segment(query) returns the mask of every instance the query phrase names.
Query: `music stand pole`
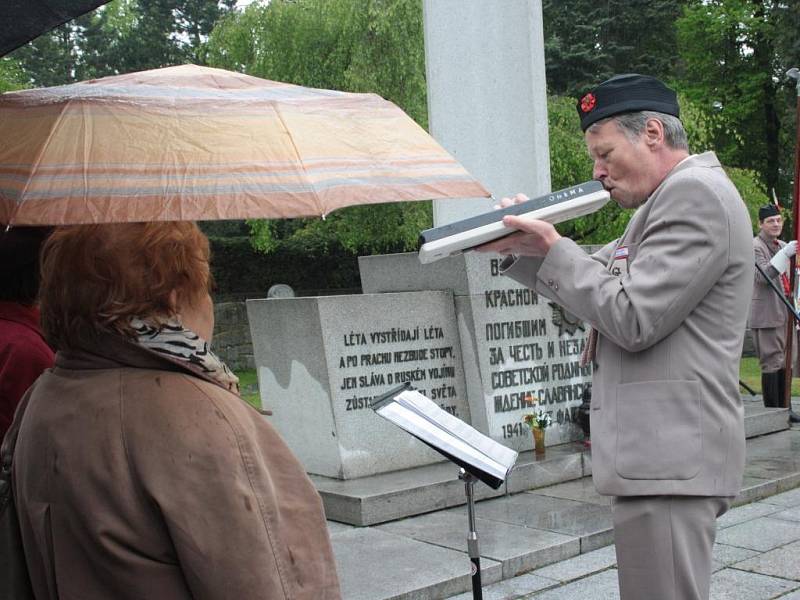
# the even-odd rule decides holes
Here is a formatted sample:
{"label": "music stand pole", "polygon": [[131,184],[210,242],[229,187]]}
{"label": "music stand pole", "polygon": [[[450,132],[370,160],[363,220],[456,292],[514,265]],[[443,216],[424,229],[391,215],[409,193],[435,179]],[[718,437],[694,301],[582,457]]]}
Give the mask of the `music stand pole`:
{"label": "music stand pole", "polygon": [[480,565],[480,557],[474,510],[474,483],[478,479],[463,469],[460,469],[459,478],[465,482],[465,492],[467,500],[469,530],[467,539],[468,553],[471,563],[473,600],[482,600],[482,591]]}

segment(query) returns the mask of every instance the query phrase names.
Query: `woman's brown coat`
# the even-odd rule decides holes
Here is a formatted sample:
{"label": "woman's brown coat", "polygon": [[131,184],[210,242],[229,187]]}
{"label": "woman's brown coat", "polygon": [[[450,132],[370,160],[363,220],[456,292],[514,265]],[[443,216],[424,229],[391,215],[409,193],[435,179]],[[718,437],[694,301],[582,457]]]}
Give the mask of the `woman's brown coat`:
{"label": "woman's brown coat", "polygon": [[337,599],[341,596],[321,501],[303,468],[268,422],[237,396],[179,366],[115,336],[106,336],[96,350],[57,354],[56,367],[44,374],[32,387],[15,454],[15,490],[27,560],[38,600],[97,600],[270,599]]}

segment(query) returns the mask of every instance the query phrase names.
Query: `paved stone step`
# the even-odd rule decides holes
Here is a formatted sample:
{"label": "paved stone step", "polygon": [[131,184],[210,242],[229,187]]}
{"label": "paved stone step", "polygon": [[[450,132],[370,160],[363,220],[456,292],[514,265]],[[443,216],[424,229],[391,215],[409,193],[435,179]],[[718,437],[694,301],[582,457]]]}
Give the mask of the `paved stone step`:
{"label": "paved stone step", "polygon": [[[311,476],[322,497],[327,519],[359,526],[368,526],[465,504],[464,485],[458,478],[458,468],[451,463],[446,462],[407,470],[350,480],[341,480],[318,476]],[[496,491],[482,484],[475,487],[476,499],[482,499],[530,490],[581,478],[591,474],[590,455],[581,441],[549,447],[545,458],[535,458],[532,452],[523,452],[504,486]],[[745,435],[750,438],[787,429],[787,409],[764,409],[759,396],[754,399],[745,398]]]}
{"label": "paved stone step", "polygon": [[[406,600],[446,598],[470,590],[470,565],[466,553],[467,518],[465,507],[461,506],[370,527],[359,527],[329,522],[332,540],[345,600]],[[613,543],[609,499],[596,493],[589,476],[533,490],[485,499],[477,503],[476,510],[483,584],[489,585],[541,567],[584,554]],[[748,439],[744,489],[735,504],[745,504],[800,486],[800,428]],[[563,457],[558,456],[539,464],[558,464]]]}
{"label": "paved stone step", "polygon": [[745,430],[746,438],[751,438],[788,429],[788,409],[782,409],[764,408],[762,401],[760,396],[753,397],[745,396],[743,402],[745,409]]}
{"label": "paved stone step", "polygon": [[[328,519],[360,526],[372,525],[410,516],[465,504],[464,483],[458,479],[459,467],[448,462],[352,480],[340,480],[311,476],[322,497]],[[582,477],[588,474],[583,444],[565,444],[548,448],[546,457],[537,459],[531,451],[521,454],[514,469],[502,487],[495,491],[483,484],[475,486],[475,499],[483,499],[528,490]]]}

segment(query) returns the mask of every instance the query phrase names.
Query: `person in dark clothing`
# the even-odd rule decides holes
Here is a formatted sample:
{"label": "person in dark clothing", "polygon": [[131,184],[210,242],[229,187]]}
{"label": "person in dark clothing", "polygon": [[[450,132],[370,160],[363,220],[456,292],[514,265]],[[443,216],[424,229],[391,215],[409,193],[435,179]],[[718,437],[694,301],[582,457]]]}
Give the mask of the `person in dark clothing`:
{"label": "person in dark clothing", "polygon": [[[762,396],[765,407],[782,407],[785,395],[785,354],[788,312],[784,303],[760,271],[756,270],[748,324],[751,332],[762,375]],[[778,239],[783,229],[783,220],[777,207],[770,204],[759,208],[759,234],[752,240],[756,262],[766,274],[787,297],[791,296],[788,273],[791,259],[796,254],[796,241],[785,243]],[[793,413],[789,416],[793,422],[800,422],[800,418]]]}
{"label": "person in dark clothing", "polygon": [[39,324],[39,313],[36,303],[39,287],[39,250],[50,229],[23,227],[0,232],[0,297],[0,440],[2,440],[12,421],[16,407],[24,393],[43,371],[53,365],[55,355],[43,338]]}

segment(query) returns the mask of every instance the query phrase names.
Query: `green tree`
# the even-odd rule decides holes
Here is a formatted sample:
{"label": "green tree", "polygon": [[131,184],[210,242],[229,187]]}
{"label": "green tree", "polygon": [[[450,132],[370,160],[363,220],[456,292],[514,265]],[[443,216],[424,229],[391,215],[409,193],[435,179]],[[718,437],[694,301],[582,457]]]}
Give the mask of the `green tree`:
{"label": "green tree", "polygon": [[0,93],[20,89],[26,87],[24,74],[17,61],[8,57],[4,57],[0,59]]}
{"label": "green tree", "polygon": [[[727,167],[726,172],[744,200],[747,206],[751,221],[754,234],[758,232],[758,211],[760,207],[771,202],[757,173],[751,170]],[[788,218],[788,214],[783,216]]]}
{"label": "green tree", "polygon": [[197,64],[206,64],[205,57],[205,44],[210,33],[218,21],[226,14],[234,9],[236,5],[236,0],[221,0],[217,1],[201,0],[176,0],[172,15],[175,23],[174,30],[178,35],[181,50],[188,61]]}
{"label": "green tree", "polygon": [[787,157],[792,155],[781,132],[785,127],[785,73],[788,56],[782,53],[776,42],[789,19],[787,6],[772,0],[692,0],[676,23],[680,52],[684,66],[684,76],[680,83],[687,96],[706,113],[721,109],[722,118],[714,124],[714,144],[724,164],[757,172],[767,189],[775,189],[780,197],[788,197]]}
{"label": "green tree", "polygon": [[274,0],[268,4],[252,3],[243,12],[231,13],[212,31],[207,48],[208,64],[241,71],[259,77],[313,87],[336,89],[347,89],[345,76],[356,41],[353,31],[363,31],[367,5],[353,1],[339,0]]}
{"label": "green tree", "polygon": [[173,16],[174,1],[170,0],[115,0],[94,13],[83,47],[87,76],[100,77],[180,64],[186,61],[179,42],[171,36],[178,31]]}
{"label": "green tree", "polygon": [[347,86],[354,91],[380,91],[381,95],[404,109],[419,124],[427,130],[427,97],[421,4],[419,0],[372,0],[367,6],[366,30],[362,32],[360,40],[353,48],[351,60],[345,75]]}
{"label": "green tree", "polygon": [[800,3],[796,2],[776,2],[773,8],[773,16],[776,24],[775,31],[775,41],[776,48],[780,55],[784,57],[785,62],[797,67],[800,60],[800,25]]}
{"label": "green tree", "polygon": [[194,62],[202,64],[205,56],[205,42],[216,21],[235,7],[235,0],[114,0],[92,12],[69,22],[39,37],[11,54],[23,71],[25,79],[37,86],[53,86],[91,78]]}
{"label": "green tree", "polygon": [[[779,145],[781,149],[780,172],[782,181],[792,182],[795,175],[792,160],[796,151],[797,113],[797,98],[796,81],[786,78],[784,73],[780,82],[787,84],[779,90],[779,119],[781,124]],[[789,68],[794,67],[800,68],[800,2],[779,3],[774,12],[776,25],[775,29],[776,33],[775,44],[778,55],[783,57],[782,66]],[[784,188],[788,196],[791,184],[786,184]]]}
{"label": "green tree", "polygon": [[615,74],[635,72],[647,74],[669,80],[675,74],[677,50],[674,24],[686,0],[609,0],[599,3],[588,0],[543,0],[543,20],[545,36],[545,53],[548,87],[549,93],[577,96],[590,87]]}
{"label": "green tree", "polygon": [[8,57],[16,62],[23,74],[24,79],[33,86],[40,87],[59,85],[77,80],[81,75],[81,53],[79,49],[84,39],[85,31],[90,18],[85,15],[50,31],[10,53]]}
{"label": "green tree", "polygon": [[221,3],[214,0],[115,0],[93,14],[91,23],[86,32],[86,41],[82,48],[87,66],[87,72],[96,77],[144,70],[187,63],[205,64],[205,43],[216,22],[233,9],[236,0],[225,0]]}

